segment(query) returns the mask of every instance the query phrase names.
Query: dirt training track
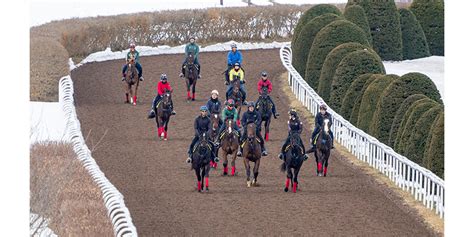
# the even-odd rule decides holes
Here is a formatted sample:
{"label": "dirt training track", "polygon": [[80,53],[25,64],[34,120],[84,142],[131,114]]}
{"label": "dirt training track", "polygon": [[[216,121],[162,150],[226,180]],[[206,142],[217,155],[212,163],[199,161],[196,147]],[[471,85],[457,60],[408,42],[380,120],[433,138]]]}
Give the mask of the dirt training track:
{"label": "dirt training track", "polygon": [[[134,107],[123,103],[124,97],[120,76],[123,60],[87,64],[72,72],[75,90],[76,107],[84,135],[96,161],[110,181],[122,192],[140,236],[194,236],[253,235],[384,236],[431,236],[435,233],[427,227],[412,209],[406,207],[398,196],[363,173],[334,150],[329,161],[328,178],[316,177],[315,172],[316,167],[313,156],[304,163],[299,177],[301,190],[297,193],[283,193],[285,174],[278,171],[281,161],[276,157],[287,134],[287,114],[289,102],[282,91],[279,77],[284,71],[277,49],[243,51],[243,63],[246,73],[248,96],[249,101],[257,99],[256,83],[261,70],[267,70],[274,85],[273,97],[281,116],[271,124],[270,141],[266,144],[269,156],[262,158],[259,179],[259,187],[247,188],[242,158],[237,159],[237,177],[222,177],[222,161],[217,171],[212,169],[210,176],[210,193],[198,193],[195,188],[196,178],[189,165],[185,163],[187,149],[194,134],[193,125],[194,118],[199,114],[199,106],[205,104],[212,89],[218,89],[222,100],[225,88],[221,74],[226,64],[226,52],[201,53],[202,76],[197,85],[197,101],[188,104],[185,100],[186,93],[184,81],[178,77],[184,55],[164,55],[141,58],[145,80],[140,86],[138,94],[138,105]],[[169,127],[169,141],[158,141],[155,121],[146,119],[161,73],[166,73],[174,90],[173,99],[177,115],[172,117]],[[305,124],[303,140],[308,144],[311,125]]]}

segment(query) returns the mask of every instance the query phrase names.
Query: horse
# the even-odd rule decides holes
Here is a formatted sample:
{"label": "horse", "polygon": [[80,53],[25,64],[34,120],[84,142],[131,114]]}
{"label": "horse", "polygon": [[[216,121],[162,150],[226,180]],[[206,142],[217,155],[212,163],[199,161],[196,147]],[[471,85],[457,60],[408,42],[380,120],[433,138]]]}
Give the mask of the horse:
{"label": "horse", "polygon": [[172,100],[172,96],[170,91],[166,90],[161,99],[157,104],[157,105],[154,109],[156,114],[155,118],[158,129],[158,137],[160,137],[160,140],[167,140],[168,136],[167,132],[169,120],[171,116],[172,109],[171,108]]}
{"label": "horse", "polygon": [[232,82],[232,91],[230,96],[229,97],[229,98],[234,100],[234,105],[238,113],[237,124],[240,128],[240,116],[241,108],[243,101],[242,102],[243,97],[242,93],[240,90],[240,81],[238,77],[235,77],[233,81]]}
{"label": "horse", "polygon": [[[246,169],[247,181],[247,187],[256,186],[257,184],[258,171],[259,169],[261,154],[261,147],[259,142],[256,136],[256,124],[250,122],[247,126],[247,139],[244,143],[242,148],[243,152],[242,156],[244,157],[244,164]],[[253,178],[254,179],[250,180],[250,161],[255,163],[253,170]]]}
{"label": "horse", "polygon": [[272,117],[272,106],[273,106],[270,102],[268,92],[268,87],[263,87],[262,89],[262,93],[259,98],[256,107],[256,111],[260,113],[262,119],[262,123],[265,122],[265,140],[268,141],[269,139],[269,135],[270,125]]}
{"label": "horse", "polygon": [[[129,61],[127,67],[126,74],[124,82],[124,87],[125,91],[126,99],[125,103],[130,103],[134,105],[136,105],[137,99],[137,92],[139,84],[138,71],[135,65],[135,60],[132,56]],[[133,85],[135,85],[135,87],[133,90]]]}
{"label": "horse", "polygon": [[[217,139],[219,128],[219,120],[220,122],[219,114],[213,113],[212,112],[210,117],[211,119],[211,123],[212,129],[210,135],[210,137],[211,141],[215,142]],[[217,163],[211,160],[211,168],[217,168]]]}
{"label": "horse", "polygon": [[227,168],[228,160],[228,155],[232,155],[231,167],[232,165],[232,170],[231,175],[234,176],[235,174],[235,162],[239,145],[238,133],[237,131],[233,129],[234,125],[234,123],[232,119],[227,119],[225,122],[226,129],[221,140],[222,142],[221,148],[223,152],[224,157],[223,166],[223,174],[224,176],[228,174],[228,166]]}
{"label": "horse", "polygon": [[[184,65],[184,75],[186,79],[187,91],[187,100],[189,103],[189,100],[195,101],[195,90],[198,77],[198,68],[197,64],[194,64],[194,56],[193,54],[189,54]],[[191,88],[192,85],[192,98],[190,92]]]}
{"label": "horse", "polygon": [[210,163],[212,155],[212,148],[207,140],[206,133],[202,133],[204,134],[200,135],[199,141],[194,147],[192,155],[192,169],[194,169],[198,181],[197,186],[198,192],[200,192],[204,189],[204,185],[203,178],[205,181],[205,191],[209,193],[209,179]]}
{"label": "horse", "polygon": [[285,148],[284,157],[284,161],[280,167],[282,172],[287,172],[287,177],[284,192],[288,192],[289,188],[289,184],[291,180],[291,182],[294,194],[296,193],[298,184],[298,174],[303,163],[304,159],[304,155],[303,148],[300,144],[301,144],[301,138],[297,132],[293,132],[289,134],[290,138],[290,144]]}
{"label": "horse", "polygon": [[[326,177],[327,173],[328,161],[330,156],[331,148],[331,143],[332,143],[330,134],[329,133],[329,119],[324,119],[324,129],[321,131],[316,139],[316,148],[314,152],[315,158],[315,160],[317,164],[317,170],[316,172],[317,176],[322,176]],[[324,172],[323,169],[323,165],[324,167]]]}

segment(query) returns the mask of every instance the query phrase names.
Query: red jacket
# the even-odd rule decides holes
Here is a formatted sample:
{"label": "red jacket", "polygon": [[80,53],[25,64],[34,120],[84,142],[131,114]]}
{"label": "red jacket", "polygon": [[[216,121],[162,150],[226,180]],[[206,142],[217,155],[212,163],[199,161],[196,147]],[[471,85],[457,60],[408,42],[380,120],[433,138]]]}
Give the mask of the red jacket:
{"label": "red jacket", "polygon": [[172,91],[172,89],[169,82],[165,83],[167,84],[162,83],[162,81],[160,81],[157,86],[157,92],[160,96],[164,94],[166,89],[169,91]]}
{"label": "red jacket", "polygon": [[258,92],[261,93],[262,93],[262,87],[266,86],[267,88],[268,86],[268,93],[271,93],[272,89],[272,84],[268,78],[265,82],[262,78],[258,83]]}

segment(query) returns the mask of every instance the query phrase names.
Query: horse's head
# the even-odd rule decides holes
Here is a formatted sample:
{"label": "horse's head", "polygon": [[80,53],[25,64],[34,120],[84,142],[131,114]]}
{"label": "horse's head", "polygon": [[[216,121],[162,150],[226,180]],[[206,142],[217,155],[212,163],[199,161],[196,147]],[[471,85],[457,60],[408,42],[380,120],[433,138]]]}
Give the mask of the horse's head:
{"label": "horse's head", "polygon": [[324,119],[324,131],[327,135],[329,132],[329,119]]}
{"label": "horse's head", "polygon": [[215,129],[216,131],[219,125],[219,115],[215,113],[211,114],[212,129],[215,131]]}
{"label": "horse's head", "polygon": [[226,133],[232,134],[231,133],[233,132],[234,122],[232,118],[227,118],[225,122],[226,126],[225,124],[226,128]]}
{"label": "horse's head", "polygon": [[199,142],[197,150],[199,155],[201,156],[205,156],[209,150],[209,145],[207,135],[206,133],[201,133],[199,137]]}
{"label": "horse's head", "polygon": [[162,97],[162,103],[167,107],[169,107],[171,105],[172,101],[171,91],[167,90],[165,90],[165,92]]}
{"label": "horse's head", "polygon": [[262,92],[261,96],[264,98],[268,97],[268,87],[267,86],[263,86],[262,88]]}
{"label": "horse's head", "polygon": [[186,63],[189,65],[193,65],[194,63],[194,54],[190,53],[192,54],[189,54],[186,60]]}
{"label": "horse's head", "polygon": [[247,124],[247,137],[250,138],[254,138],[256,135],[256,127],[255,123],[252,122]]}

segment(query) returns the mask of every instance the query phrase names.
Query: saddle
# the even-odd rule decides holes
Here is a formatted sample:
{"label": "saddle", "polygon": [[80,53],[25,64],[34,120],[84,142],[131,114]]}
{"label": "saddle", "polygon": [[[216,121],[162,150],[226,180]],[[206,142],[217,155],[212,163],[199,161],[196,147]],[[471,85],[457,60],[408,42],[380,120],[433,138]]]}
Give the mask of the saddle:
{"label": "saddle", "polygon": [[[197,143],[196,143],[193,148],[192,150],[193,154],[199,146],[201,144]],[[212,152],[210,151],[212,151],[212,146],[210,142],[207,143],[208,151]]]}

